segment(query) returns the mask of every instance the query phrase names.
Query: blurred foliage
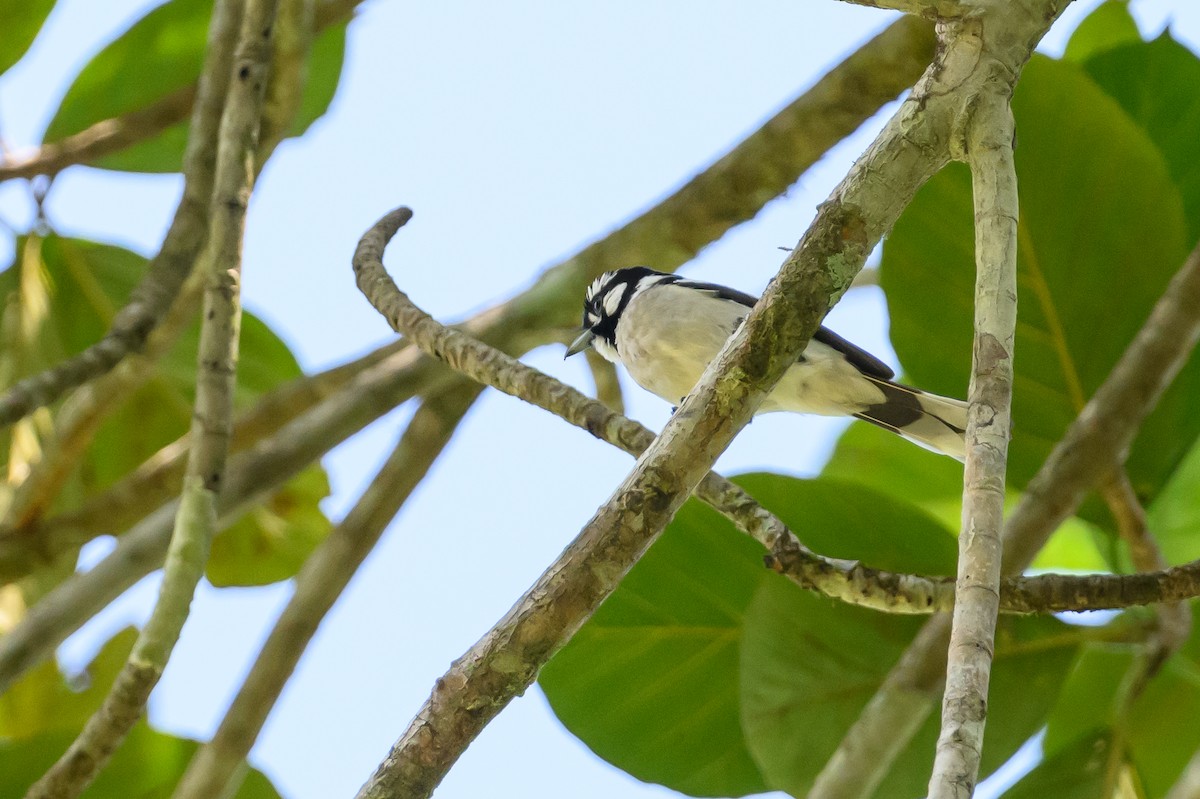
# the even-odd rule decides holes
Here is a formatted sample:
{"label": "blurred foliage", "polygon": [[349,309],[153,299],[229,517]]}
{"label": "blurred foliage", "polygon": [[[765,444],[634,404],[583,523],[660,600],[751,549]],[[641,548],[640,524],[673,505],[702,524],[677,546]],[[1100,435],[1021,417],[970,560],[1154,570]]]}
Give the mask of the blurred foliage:
{"label": "blurred foliage", "polygon": [[[541,685],[562,722],[602,757],[636,776],[696,796],[739,795],[775,788],[801,797],[921,624],[918,618],[873,613],[810,594],[761,566],[762,550],[715,513],[691,501],[607,602],[542,673]],[[1120,356],[1200,234],[1200,59],[1168,35],[1143,42],[1124,2],[1109,0],[1078,26],[1062,61],[1036,55],[1014,94],[1021,210],[1019,229],[1019,304],[1009,507]],[[1103,626],[1074,626],[1052,619],[1002,618],[991,685],[983,771],[992,772],[1043,729],[1044,760],[1004,795],[1093,797],[1108,778],[1134,782],[1146,797],[1162,797],[1200,744],[1200,669],[1191,653],[1200,651],[1197,635],[1132,702],[1122,704],[1143,649],[1133,641],[1145,623],[1145,610],[1108,615]],[[882,568],[928,574],[952,574],[962,489],[961,465],[868,425],[850,425],[820,477],[806,481],[758,473],[737,480],[817,552]],[[897,355],[915,385],[952,396],[965,396],[970,366],[974,269],[971,183],[967,168],[953,164],[924,186],[885,242],[880,270]],[[1200,557],[1200,414],[1200,359],[1193,358],[1144,425],[1132,448],[1128,472],[1172,563]],[[1059,530],[1034,565],[1038,569],[1125,570],[1129,560],[1106,508],[1093,499]],[[878,796],[923,795],[937,733],[936,712],[895,762]]]}
{"label": "blurred foliage", "polygon": [[0,20],[3,20],[4,31],[0,39],[0,74],[7,70],[21,59],[35,39],[45,20],[54,6],[56,0],[0,0]]}

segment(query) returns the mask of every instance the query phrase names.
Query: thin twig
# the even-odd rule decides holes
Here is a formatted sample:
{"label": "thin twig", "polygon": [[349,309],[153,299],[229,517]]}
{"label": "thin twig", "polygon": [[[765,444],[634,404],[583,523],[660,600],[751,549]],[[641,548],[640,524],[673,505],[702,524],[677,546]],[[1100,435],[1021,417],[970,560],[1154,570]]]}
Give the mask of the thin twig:
{"label": "thin twig", "polygon": [[229,785],[241,768],[270,711],[320,623],[373,548],[386,527],[451,438],[461,419],[484,386],[462,381],[444,393],[423,401],[384,466],[347,516],[311,555],[296,578],[294,593],[278,619],[212,740],[197,751],[173,795],[173,799],[202,799],[227,795],[236,787]]}
{"label": "thin twig", "polygon": [[[210,219],[211,228],[204,260],[210,265],[198,356],[197,385],[188,470],[158,600],[107,697],[63,755],[26,794],[27,799],[66,799],[79,795],[103,767],[143,712],[150,694],[162,673],[187,617],[194,590],[203,575],[212,536],[217,524],[216,496],[221,488],[229,442],[240,323],[240,259],[246,209],[255,178],[253,168],[277,0],[251,0],[245,8],[232,65],[228,97],[220,124]],[[225,11],[214,10],[214,17],[224,17]]]}
{"label": "thin twig", "polygon": [[[1200,336],[1200,244],[1173,277],[1141,329],[1022,494],[1005,527],[1003,573],[1017,574],[1026,569],[1053,531],[1075,511],[1088,490],[1099,482],[1126,453],[1141,424],[1188,358]],[[919,714],[916,708],[923,700],[927,714],[938,694],[945,669],[949,627],[946,617],[931,619],[887,677],[846,735],[810,791],[809,799],[846,799],[870,795],[888,773],[894,760],[908,744],[916,728],[899,730],[891,722],[902,712]]]}

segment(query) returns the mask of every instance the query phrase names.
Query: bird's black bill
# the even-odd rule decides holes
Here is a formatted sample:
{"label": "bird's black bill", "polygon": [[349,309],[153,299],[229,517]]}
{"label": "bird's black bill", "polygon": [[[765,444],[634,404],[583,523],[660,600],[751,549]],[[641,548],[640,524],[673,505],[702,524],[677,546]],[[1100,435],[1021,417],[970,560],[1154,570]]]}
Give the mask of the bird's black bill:
{"label": "bird's black bill", "polygon": [[566,353],[563,359],[577,354],[588,348],[595,337],[595,333],[590,329],[585,329],[572,343],[568,348]]}

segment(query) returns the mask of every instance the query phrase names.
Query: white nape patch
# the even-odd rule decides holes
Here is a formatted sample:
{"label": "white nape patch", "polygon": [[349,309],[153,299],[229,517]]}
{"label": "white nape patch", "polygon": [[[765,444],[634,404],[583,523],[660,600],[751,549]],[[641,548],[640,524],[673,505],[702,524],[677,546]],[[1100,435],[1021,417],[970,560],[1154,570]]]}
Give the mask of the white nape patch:
{"label": "white nape patch", "polygon": [[608,292],[603,301],[605,312],[611,316],[616,314],[628,285],[629,284],[621,283]]}

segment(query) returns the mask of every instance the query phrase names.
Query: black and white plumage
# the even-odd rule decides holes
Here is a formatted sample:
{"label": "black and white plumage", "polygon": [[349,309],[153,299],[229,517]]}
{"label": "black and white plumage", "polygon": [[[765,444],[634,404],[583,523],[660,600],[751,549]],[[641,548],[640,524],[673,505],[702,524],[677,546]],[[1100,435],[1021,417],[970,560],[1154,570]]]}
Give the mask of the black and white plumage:
{"label": "black and white plumage", "polygon": [[[675,405],[683,400],[756,302],[756,297],[723,286],[691,280],[645,267],[632,267],[603,273],[586,291],[582,333],[568,350],[568,357],[592,345],[608,361],[622,364],[639,385]],[[967,404],[893,382],[894,372],[883,362],[823,326],[762,405],[759,412],[787,411],[824,415],[850,415],[889,430],[922,445],[960,460],[964,457]]]}

